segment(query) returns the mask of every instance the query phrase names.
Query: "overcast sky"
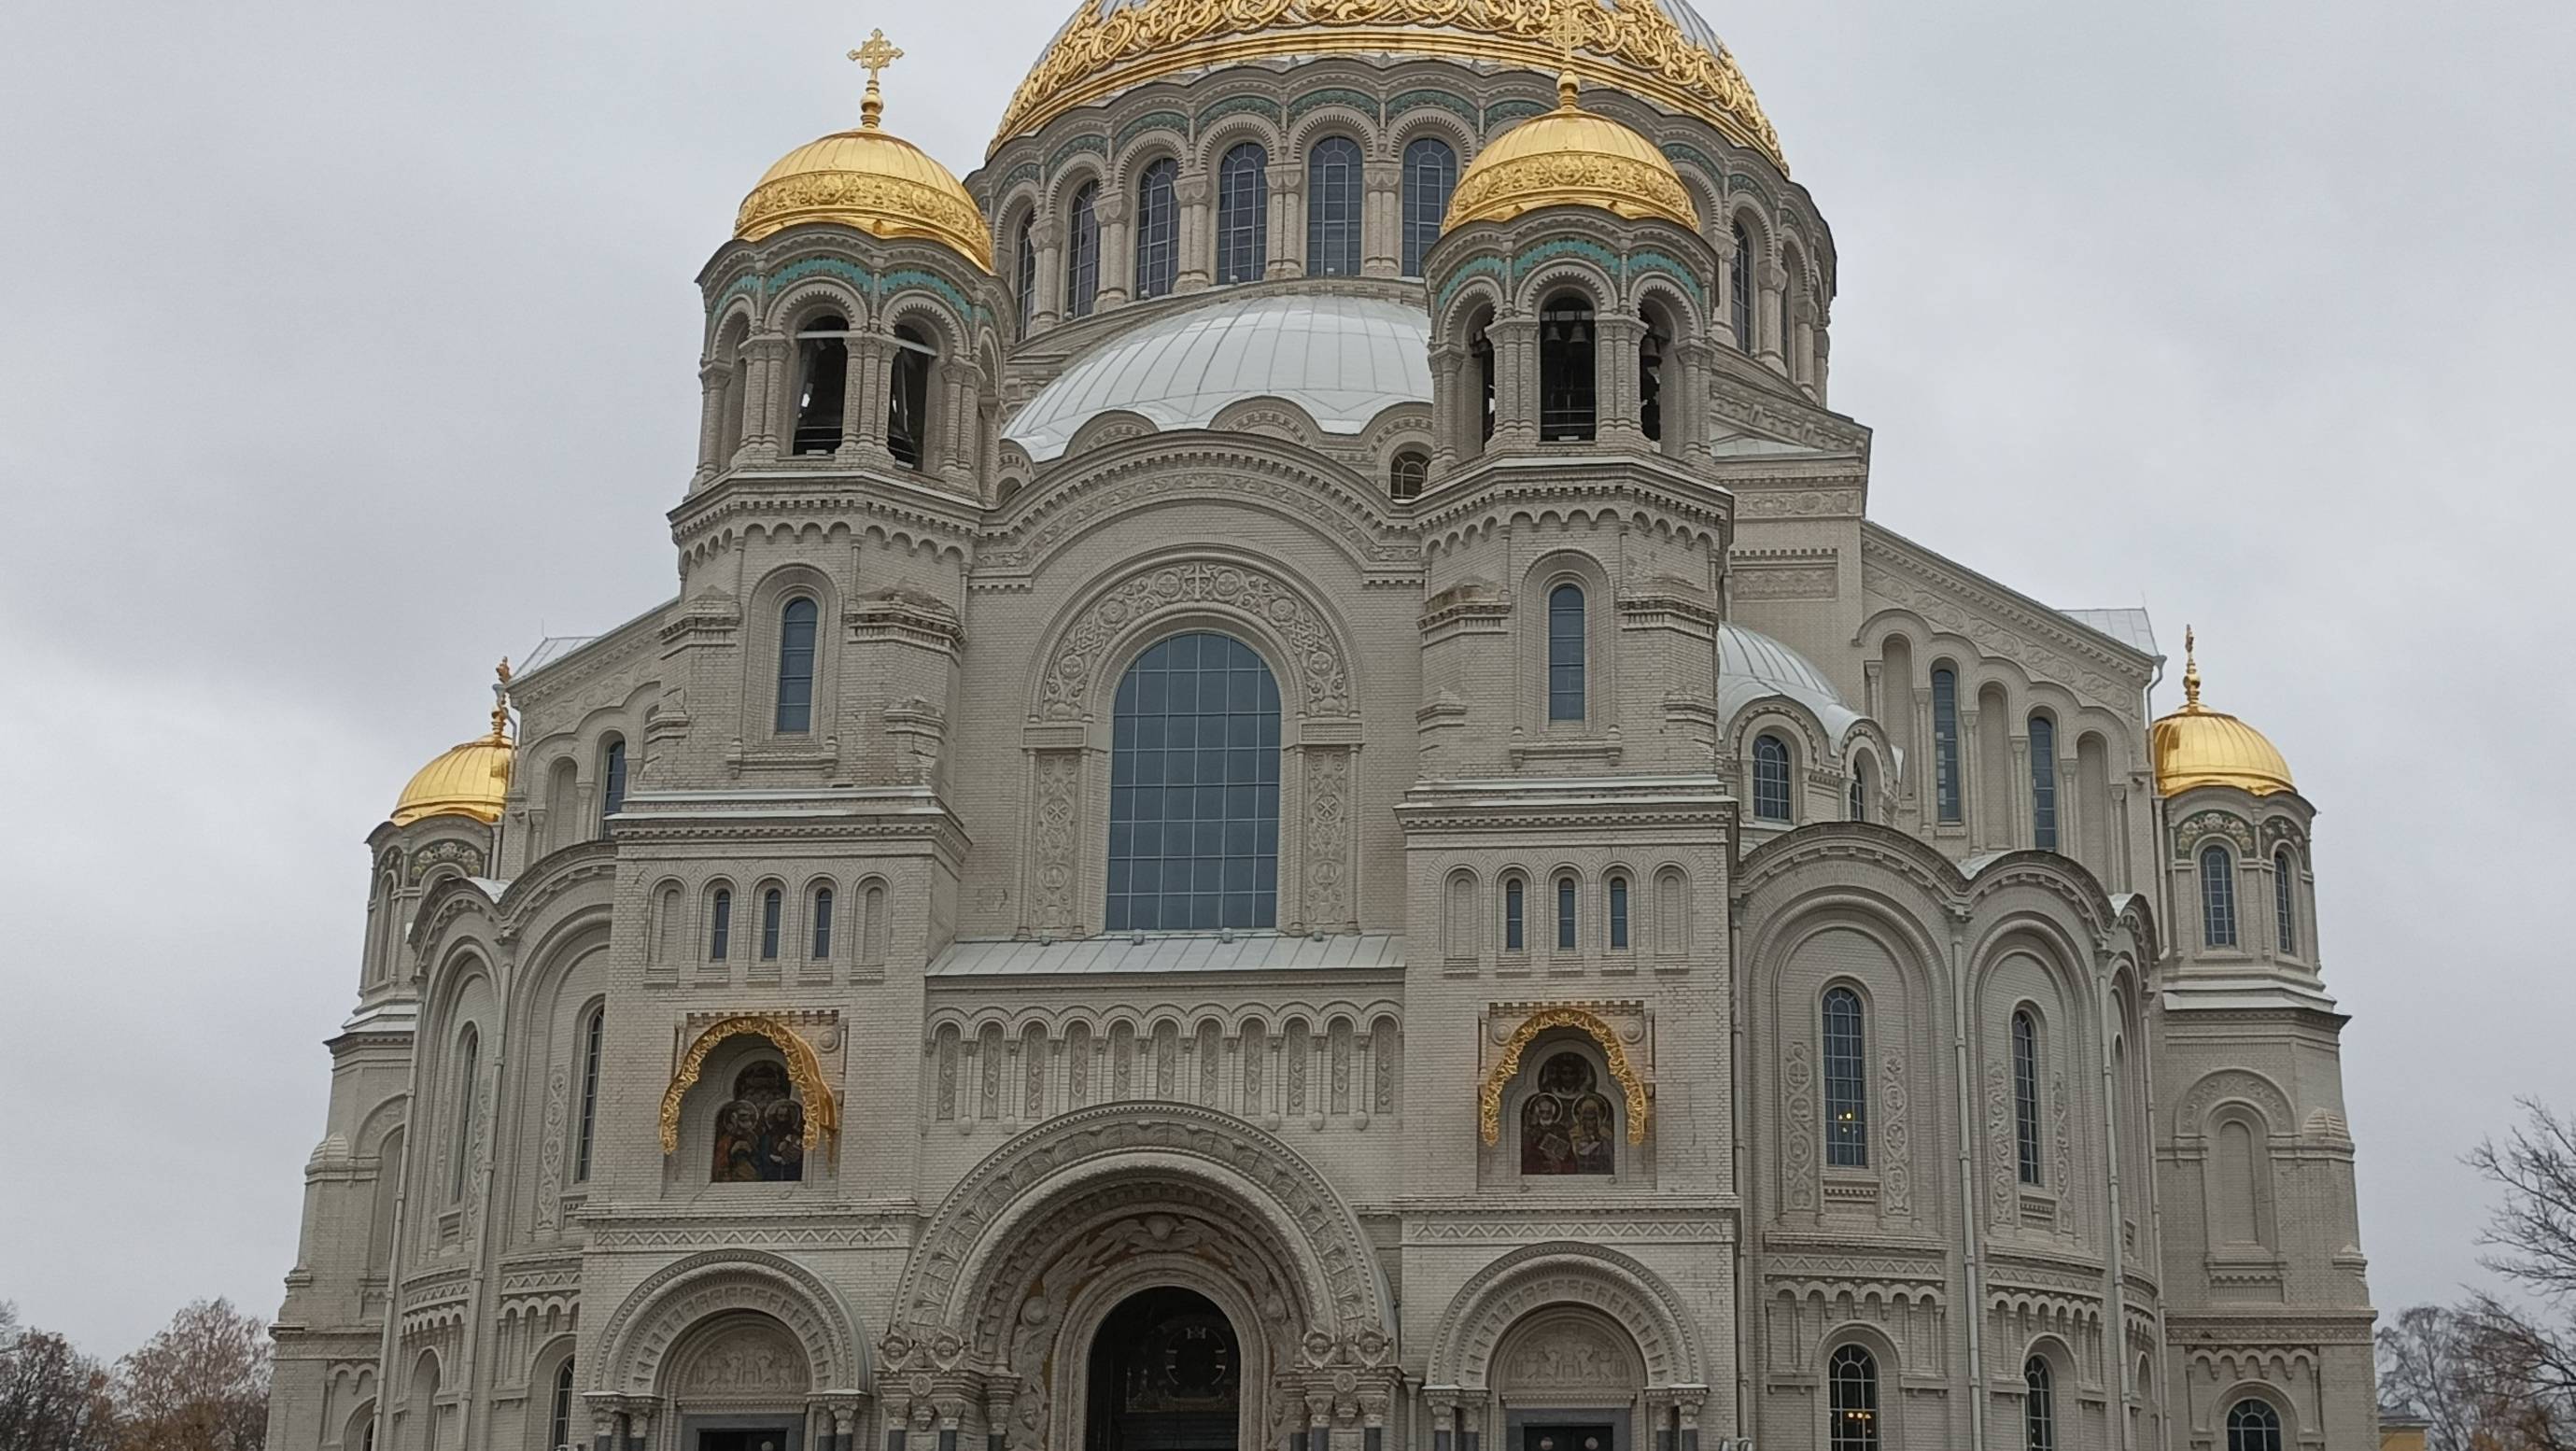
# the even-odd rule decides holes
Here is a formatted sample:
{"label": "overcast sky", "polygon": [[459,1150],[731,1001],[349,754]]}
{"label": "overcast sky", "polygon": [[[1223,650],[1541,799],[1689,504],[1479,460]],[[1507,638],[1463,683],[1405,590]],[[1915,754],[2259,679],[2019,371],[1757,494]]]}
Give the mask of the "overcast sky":
{"label": "overcast sky", "polygon": [[[858,76],[839,56],[879,23],[911,53],[889,76],[890,124],[964,173],[1065,0],[866,7],[809,0],[146,4],[93,1],[0,6],[0,489],[8,534],[0,608],[0,1298],[103,1355],[128,1350],[186,1298],[221,1294],[270,1315],[295,1252],[303,1165],[321,1130],[330,1035],[354,993],[369,832],[413,768],[482,727],[494,659],[627,619],[675,587],[665,524],[694,460],[699,265],[726,236],[739,197],[778,153],[854,117]],[[2316,803],[2326,980],[2350,1014],[2346,1068],[2374,1296],[2389,1311],[2470,1281],[2486,1196],[2457,1156],[2530,1094],[2576,1109],[2565,913],[2575,842],[2567,551],[2576,324],[2576,128],[2565,77],[2576,9],[2558,0],[2190,0],[2170,5],[1709,0],[1839,240],[1833,401],[1877,431],[1871,512],[1898,530],[2057,605],[2149,605],[2177,664],[2183,623],[2200,625],[2211,701],[2268,731]]]}

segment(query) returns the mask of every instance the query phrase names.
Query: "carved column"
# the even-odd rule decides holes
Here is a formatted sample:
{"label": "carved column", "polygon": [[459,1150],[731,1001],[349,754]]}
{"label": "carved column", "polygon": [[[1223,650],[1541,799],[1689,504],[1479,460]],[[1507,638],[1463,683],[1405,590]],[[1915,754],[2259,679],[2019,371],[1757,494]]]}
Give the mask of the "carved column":
{"label": "carved column", "polygon": [[845,343],[846,359],[841,442],[835,456],[840,462],[852,465],[868,464],[882,467],[892,463],[886,444],[886,425],[894,345],[890,336],[879,331],[853,332]]}
{"label": "carved column", "polygon": [[743,350],[749,366],[743,440],[734,462],[773,461],[781,451],[779,421],[787,385],[785,374],[790,343],[783,333],[763,332],[747,340]]}
{"label": "carved column", "polygon": [[1267,169],[1267,262],[1263,276],[1270,279],[1289,278],[1305,274],[1305,168],[1302,163],[1274,161]]}
{"label": "carved column", "polygon": [[1783,301],[1787,279],[1787,270],[1775,262],[1765,261],[1757,268],[1757,289],[1755,342],[1758,357],[1770,367],[1785,374],[1788,369],[1781,326]]}
{"label": "carved column", "polygon": [[1493,445],[1500,447],[1529,447],[1539,442],[1539,322],[1535,318],[1515,318],[1495,321],[1488,329],[1496,354],[1497,385],[1496,424]]}
{"label": "carved column", "polygon": [[1717,255],[1717,264],[1711,280],[1713,284],[1709,311],[1712,321],[1712,337],[1731,342],[1736,335],[1732,284],[1733,260],[1737,251],[1733,226],[1720,224],[1715,227],[1708,240]]}
{"label": "carved column", "polygon": [[1706,464],[1713,458],[1713,418],[1710,402],[1711,379],[1715,368],[1715,345],[1703,338],[1693,338],[1678,345],[1673,352],[1679,369],[1678,379],[1668,374],[1661,394],[1663,427],[1666,437],[1666,452],[1673,452],[1672,444],[1677,436],[1680,444],[1679,455],[1691,463]]}
{"label": "carved column", "polygon": [[1036,292],[1038,301],[1033,316],[1034,327],[1042,328],[1061,320],[1064,304],[1063,256],[1065,229],[1061,220],[1050,218],[1032,227],[1032,240],[1036,250]]}
{"label": "carved column", "polygon": [[725,460],[721,457],[724,401],[732,370],[728,365],[711,360],[702,364],[699,374],[702,388],[701,435],[697,464],[690,486],[692,492],[711,481],[724,465]]}
{"label": "carved column", "polygon": [[1179,213],[1175,292],[1190,293],[1208,288],[1212,283],[1211,263],[1213,255],[1211,205],[1213,183],[1206,170],[1194,166],[1181,171],[1175,183],[1175,198]]}
{"label": "carved column", "polygon": [[1130,299],[1134,275],[1133,201],[1129,195],[1104,189],[1095,198],[1095,214],[1099,229],[1098,249],[1099,273],[1095,309],[1103,311],[1124,305]]}
{"label": "carved column", "polygon": [[593,1428],[592,1451],[618,1451],[619,1443],[619,1415],[615,1408],[615,1398],[594,1393],[585,1397]]}
{"label": "carved column", "polygon": [[653,1419],[660,1406],[657,1399],[646,1397],[628,1398],[625,1407],[625,1416],[627,1424],[627,1445],[630,1451],[650,1451]]}
{"label": "carved column", "polygon": [[1642,449],[1647,445],[1639,419],[1642,403],[1639,360],[1644,328],[1637,318],[1604,311],[1595,320],[1596,425],[1598,442],[1611,446]]}
{"label": "carved column", "polygon": [[1400,275],[1402,226],[1401,203],[1402,164],[1396,162],[1371,162],[1364,169],[1365,193],[1363,239],[1363,276],[1392,278]]}

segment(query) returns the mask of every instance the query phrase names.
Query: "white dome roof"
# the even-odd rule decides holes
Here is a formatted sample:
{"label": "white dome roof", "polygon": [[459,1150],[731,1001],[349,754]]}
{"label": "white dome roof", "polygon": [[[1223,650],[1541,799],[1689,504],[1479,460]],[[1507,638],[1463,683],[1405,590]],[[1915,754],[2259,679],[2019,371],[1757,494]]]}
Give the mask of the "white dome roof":
{"label": "white dome roof", "polygon": [[1832,684],[1811,661],[1771,637],[1732,622],[1720,626],[1718,702],[1721,715],[1729,720],[1748,703],[1769,696],[1785,696],[1813,711],[1834,744],[1839,747],[1862,717],[1844,704]]}
{"label": "white dome roof", "polygon": [[1165,430],[1204,428],[1230,403],[1261,396],[1276,396],[1301,406],[1329,434],[1355,435],[1390,406],[1431,401],[1428,314],[1405,303],[1359,297],[1276,293],[1230,298],[1167,317],[1112,338],[1076,360],[1009,421],[1002,435],[1040,462],[1061,456],[1081,427],[1106,412],[1134,411]]}

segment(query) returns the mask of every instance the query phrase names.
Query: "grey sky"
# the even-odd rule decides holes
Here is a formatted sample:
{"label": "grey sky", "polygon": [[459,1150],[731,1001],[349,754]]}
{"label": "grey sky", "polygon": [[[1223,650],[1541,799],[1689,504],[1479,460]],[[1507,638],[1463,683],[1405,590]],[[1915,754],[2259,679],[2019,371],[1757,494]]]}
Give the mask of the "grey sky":
{"label": "grey sky", "polygon": [[[370,830],[414,767],[481,726],[494,658],[630,617],[673,587],[664,525],[694,457],[698,268],[769,160],[854,116],[858,75],[839,55],[880,23],[911,53],[889,76],[889,123],[964,173],[1066,0],[868,7],[806,0],[159,5],[105,1],[0,7],[0,290],[12,344],[0,360],[0,682],[0,1297],[103,1354],[127,1350],[185,1299],[218,1293],[270,1314],[296,1247],[301,1167],[321,1128],[329,1035],[352,999]],[[1877,430],[1872,513],[1959,560],[2061,605],[2150,605],[2169,648],[2197,621],[2212,702],[2265,728],[2323,811],[2318,860],[2328,983],[2353,1015],[2346,1060],[2374,1294],[2384,1310],[2451,1293],[2473,1270],[2483,1193],[2456,1156],[2527,1093],[2576,1107],[2565,1037],[2576,1003],[2559,912],[2576,854],[2576,791],[2559,755],[2576,701],[2565,620],[2576,295],[2576,111],[2565,88],[2576,6],[2357,0],[2136,5],[1709,2],[1838,236],[1834,401]]]}

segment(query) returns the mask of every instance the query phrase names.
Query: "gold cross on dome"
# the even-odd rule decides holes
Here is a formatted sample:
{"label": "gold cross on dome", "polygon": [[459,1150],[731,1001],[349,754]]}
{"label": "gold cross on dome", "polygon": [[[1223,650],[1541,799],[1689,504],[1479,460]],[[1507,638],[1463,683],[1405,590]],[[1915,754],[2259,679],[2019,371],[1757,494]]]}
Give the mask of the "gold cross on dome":
{"label": "gold cross on dome", "polygon": [[848,59],[859,64],[869,74],[862,105],[863,125],[871,129],[878,126],[883,107],[879,83],[881,72],[903,57],[906,52],[888,42],[882,28],[873,29],[868,41],[848,53]]}
{"label": "gold cross on dome", "polygon": [[1558,0],[1556,11],[1547,28],[1547,36],[1556,43],[1560,52],[1559,98],[1561,108],[1568,110],[1576,109],[1579,88],[1573,70],[1576,52],[1588,35],[1589,29],[1584,10],[1597,5],[1598,0]]}

